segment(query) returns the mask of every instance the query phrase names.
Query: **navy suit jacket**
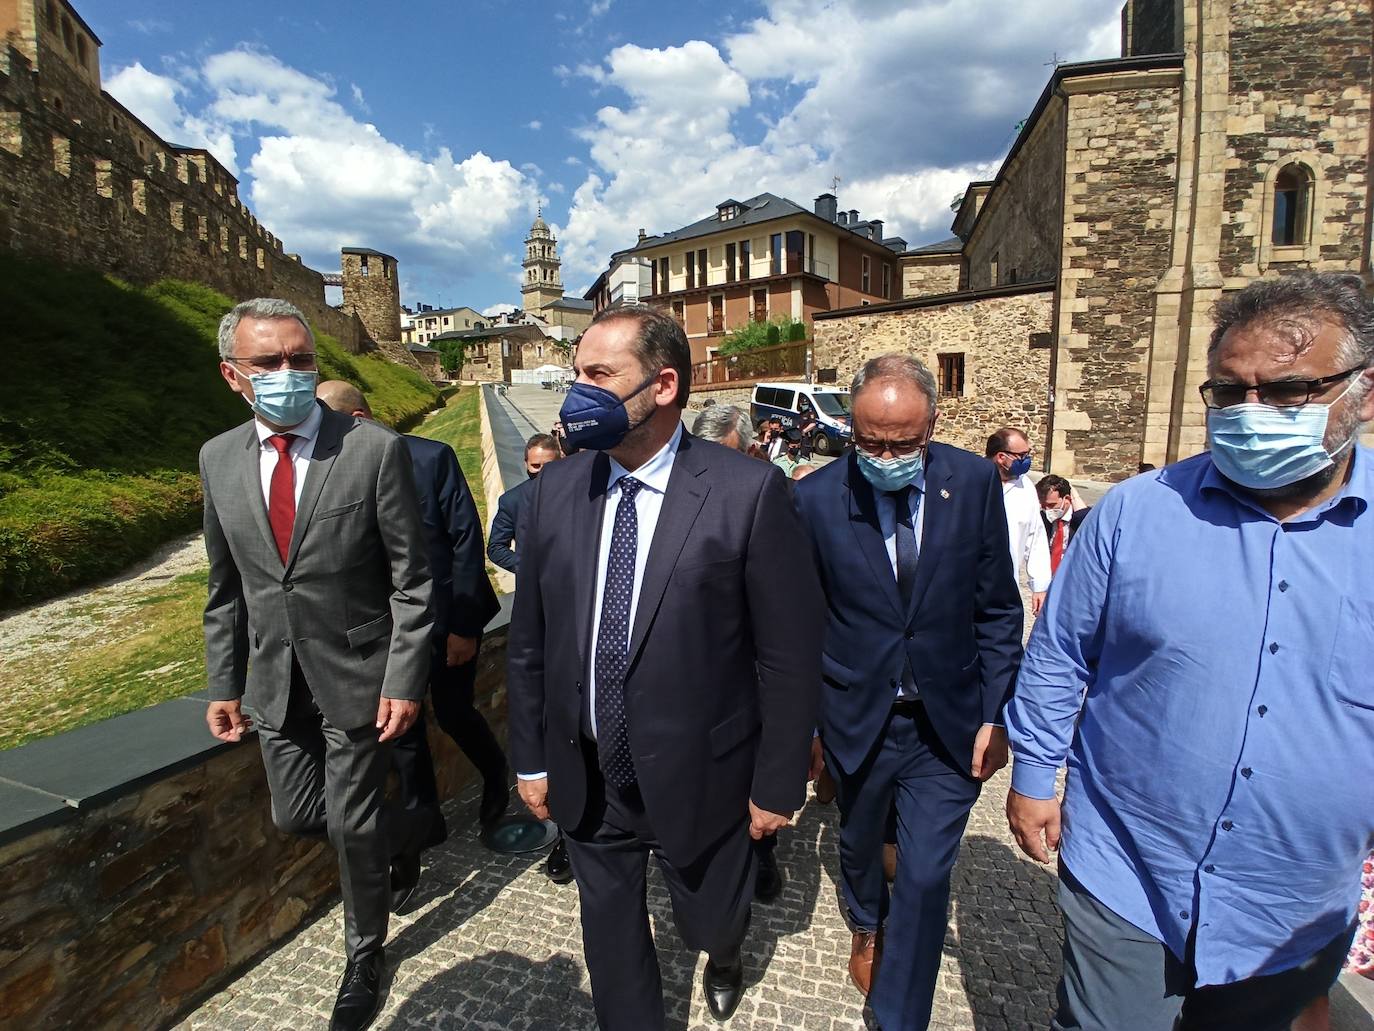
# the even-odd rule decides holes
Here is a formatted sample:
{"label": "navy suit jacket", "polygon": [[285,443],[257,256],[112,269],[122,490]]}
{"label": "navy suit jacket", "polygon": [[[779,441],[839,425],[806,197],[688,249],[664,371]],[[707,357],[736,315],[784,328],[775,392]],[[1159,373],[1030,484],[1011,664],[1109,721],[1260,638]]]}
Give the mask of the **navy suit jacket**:
{"label": "navy suit jacket", "polygon": [[519,554],[511,548],[512,542],[517,540],[517,530],[523,510],[533,488],[533,479],[528,479],[505,491],[499,499],[497,513],[493,520],[487,548],[487,556],[498,566],[512,573],[518,573]]}
{"label": "navy suit jacket", "polygon": [[449,634],[477,638],[499,609],[499,602],[486,574],[481,523],[473,498],[452,447],[439,441],[407,435],[403,438],[410,454],[422,518],[426,552],[433,578],[434,635],[441,640]]}
{"label": "navy suit jacket", "polygon": [[824,641],[821,728],[826,746],[847,773],[859,768],[882,734],[906,664],[909,660],[917,689],[940,740],[963,769],[971,764],[974,739],[983,723],[1000,723],[1002,710],[1011,695],[1022,654],[1023,610],[1011,563],[1002,490],[994,465],[982,457],[948,445],[932,443],[927,454],[923,531],[910,606],[904,608],[878,522],[874,492],[851,453],[795,484],[798,505],[812,540],[827,600],[828,618]]}
{"label": "navy suit jacket", "polygon": [[[629,661],[624,687],[630,746],[646,811],[665,857],[682,868],[747,818],[749,800],[768,811],[790,814],[803,804],[819,687],[820,643],[825,607],[806,536],[778,468],[683,432],[647,558],[628,647]],[[556,822],[570,830],[580,825],[587,809],[588,783],[582,742],[588,706],[585,678],[594,649],[591,632],[600,534],[610,471],[609,457],[599,452],[582,452],[545,466],[533,484],[520,529],[521,566],[508,645],[508,690],[511,754],[518,773],[548,772],[549,803]]]}

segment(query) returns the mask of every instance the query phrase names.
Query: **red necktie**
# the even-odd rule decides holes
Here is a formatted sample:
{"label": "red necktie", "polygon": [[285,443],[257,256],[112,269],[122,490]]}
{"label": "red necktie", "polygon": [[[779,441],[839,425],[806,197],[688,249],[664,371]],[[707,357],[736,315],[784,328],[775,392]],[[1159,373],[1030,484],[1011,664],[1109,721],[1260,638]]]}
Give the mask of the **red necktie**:
{"label": "red necktie", "polygon": [[287,562],[293,529],[295,513],[295,484],[294,469],[290,448],[296,438],[295,434],[278,434],[269,436],[266,440],[278,451],[277,462],[272,472],[270,482],[268,512],[273,533],[282,562]]}
{"label": "red necktie", "polygon": [[1056,572],[1064,554],[1066,528],[1064,520],[1056,521],[1055,529],[1051,543],[1051,556],[1052,574]]}

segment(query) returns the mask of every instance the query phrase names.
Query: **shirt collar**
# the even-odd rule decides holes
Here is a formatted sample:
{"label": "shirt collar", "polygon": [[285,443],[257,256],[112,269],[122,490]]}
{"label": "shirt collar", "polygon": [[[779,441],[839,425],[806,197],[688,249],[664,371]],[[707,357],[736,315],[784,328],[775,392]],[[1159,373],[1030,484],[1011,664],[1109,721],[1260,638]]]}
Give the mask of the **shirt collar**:
{"label": "shirt collar", "polygon": [[665,493],[679,446],[682,438],[683,428],[680,421],[674,434],[659,452],[631,473],[612,457],[610,461],[610,476],[608,484],[608,491],[616,485],[623,476],[631,475],[644,486],[660,494]]}
{"label": "shirt collar", "polygon": [[288,433],[294,436],[304,443],[313,442],[319,432],[322,422],[322,404],[317,401],[312,407],[310,414],[299,425],[280,431],[274,430],[255,417],[254,424],[261,447],[270,448],[267,442],[268,437],[282,433]]}
{"label": "shirt collar", "polygon": [[[1290,521],[1305,521],[1315,519],[1338,506],[1350,502],[1360,511],[1367,509],[1374,494],[1374,454],[1357,442],[1352,445],[1351,466],[1345,483],[1337,494],[1320,506],[1306,512]],[[1223,493],[1236,502],[1272,518],[1254,499],[1238,489],[1220,473],[1215,464],[1209,457],[1199,485],[1200,490]]]}

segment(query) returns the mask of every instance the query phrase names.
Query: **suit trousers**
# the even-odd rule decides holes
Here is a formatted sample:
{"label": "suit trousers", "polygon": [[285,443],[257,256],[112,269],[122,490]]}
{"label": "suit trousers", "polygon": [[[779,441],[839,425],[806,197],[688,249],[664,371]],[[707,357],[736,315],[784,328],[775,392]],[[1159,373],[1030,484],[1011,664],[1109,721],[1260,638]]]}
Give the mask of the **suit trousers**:
{"label": "suit trousers", "polygon": [[579,892],[584,946],[598,1025],[603,1031],[660,1031],[665,1020],[661,977],[649,919],[646,895],[647,859],[654,853],[668,888],[679,933],[689,950],[704,951],[720,965],[737,961],[748,924],[756,870],[747,817],[688,866],[678,867],[661,855],[637,785],[622,790],[606,782],[600,772],[595,744],[583,739],[588,769],[588,806],[582,824],[564,837]]}
{"label": "suit trousers", "polygon": [[1193,965],[1176,957],[1162,942],[1116,915],[1083,887],[1061,861],[1058,896],[1065,923],[1062,976],[1058,989],[1058,1009],[1051,1025],[1054,1031],[1116,1031],[1125,1027],[1137,1031],[1285,1031],[1307,1004],[1328,992],[1338,976],[1354,935],[1354,923],[1305,962],[1289,970],[1218,986],[1196,986]]}
{"label": "suit trousers", "polygon": [[[436,644],[432,658],[430,681],[430,698],[437,723],[457,744],[484,780],[501,779],[506,775],[506,757],[490,726],[474,704],[475,681],[481,646],[479,637],[478,649],[472,660],[458,667],[447,666],[445,644]],[[428,740],[423,707],[420,716],[412,727],[394,743],[393,762],[398,775],[400,800],[406,809],[427,809],[431,815],[431,825],[424,842],[426,848],[446,841],[447,829],[439,804],[432,754]]]}
{"label": "suit trousers", "polygon": [[428,823],[425,814],[407,813],[385,799],[385,787],[391,761],[391,744],[379,742],[373,722],[356,728],[335,728],[320,711],[299,668],[294,664],[288,712],[281,728],[256,723],[270,793],[274,823],[281,831],[307,837],[328,838],[337,853],[344,910],[346,955],[351,962],[379,950],[385,943],[389,918],[391,857],[416,846]]}
{"label": "suit trousers", "polygon": [[[970,811],[982,786],[947,752],[919,701],[897,705],[865,763],[850,774],[829,754],[826,765],[835,772],[841,823],[839,844],[842,892],[855,931],[883,931],[883,948],[868,1001],[880,1027],[889,1031],[920,1031],[928,1026],[947,926],[950,878]],[[891,813],[895,809],[899,859],[893,892],[890,896],[882,867],[882,850]]]}

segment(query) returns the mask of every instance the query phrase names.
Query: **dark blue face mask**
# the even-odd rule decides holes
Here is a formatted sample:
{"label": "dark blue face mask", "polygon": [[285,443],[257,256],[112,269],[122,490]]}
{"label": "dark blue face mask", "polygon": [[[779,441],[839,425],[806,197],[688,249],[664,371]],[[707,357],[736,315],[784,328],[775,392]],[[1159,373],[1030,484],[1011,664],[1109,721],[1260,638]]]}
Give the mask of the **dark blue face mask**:
{"label": "dark blue face mask", "polygon": [[1032,463],[1032,455],[1026,455],[1022,457],[1013,459],[1009,471],[1010,475],[1014,478],[1019,478],[1030,472]]}
{"label": "dark blue face mask", "polygon": [[623,400],[611,391],[595,385],[579,382],[572,384],[560,409],[560,420],[563,425],[565,440],[576,448],[603,451],[613,449],[623,441],[629,432],[645,422],[653,415],[653,408],[638,424],[630,425],[627,402],[646,389],[655,381],[661,370],[657,370]]}

